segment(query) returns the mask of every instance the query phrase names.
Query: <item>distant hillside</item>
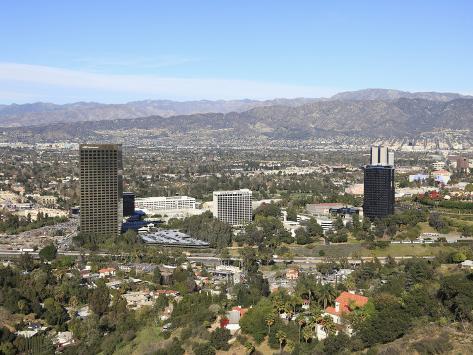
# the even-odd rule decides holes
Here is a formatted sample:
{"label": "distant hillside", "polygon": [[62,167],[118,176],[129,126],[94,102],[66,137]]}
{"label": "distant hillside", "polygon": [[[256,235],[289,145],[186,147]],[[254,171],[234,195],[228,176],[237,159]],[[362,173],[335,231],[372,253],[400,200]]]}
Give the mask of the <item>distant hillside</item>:
{"label": "distant hillside", "polygon": [[220,113],[243,112],[256,108],[278,106],[298,107],[309,104],[332,101],[395,101],[402,98],[413,99],[421,99],[438,102],[446,102],[457,99],[466,98],[472,98],[453,93],[442,93],[430,92],[420,93],[383,89],[368,89],[356,91],[339,93],[328,99],[316,98],[277,99],[264,101],[250,100],[225,100],[212,101],[206,100],[181,102],[166,100],[150,100],[130,102],[125,104],[107,104],[91,102],[80,102],[62,105],[41,102],[21,105],[0,105],[0,127],[14,127],[36,125],[46,125],[52,123],[125,119],[150,116],[169,117],[179,115],[189,115],[201,113]]}
{"label": "distant hillside", "polygon": [[144,133],[153,131],[162,136],[172,136],[176,134],[201,135],[216,133],[218,137],[224,132],[232,137],[244,139],[249,136],[280,140],[299,140],[323,136],[335,135],[399,137],[414,136],[437,129],[450,129],[473,130],[473,99],[456,99],[446,102],[421,99],[402,99],[387,101],[377,100],[355,101],[321,101],[293,107],[287,106],[271,106],[257,107],[244,112],[212,113],[174,116],[170,117],[152,116],[140,118],[107,120],[85,122],[63,123],[3,130],[8,135],[39,137],[43,139],[75,139],[88,136],[99,136],[105,132],[109,132],[140,130]]}
{"label": "distant hillside", "polygon": [[209,101],[205,100],[181,102],[166,100],[150,100],[131,102],[124,104],[108,104],[79,102],[71,104],[59,105],[48,103],[38,103],[19,105],[0,105],[0,126],[8,127],[36,125],[41,125],[59,122],[71,122],[105,120],[123,119],[157,115],[164,117],[179,115],[187,115],[199,113],[217,113],[240,112],[248,110],[255,107],[277,105],[296,106],[319,100],[301,98],[299,99],[279,99],[264,101],[251,100]]}
{"label": "distant hillside", "polygon": [[370,100],[397,100],[401,98],[418,99],[422,99],[436,101],[442,101],[444,102],[461,98],[473,98],[472,96],[466,96],[456,93],[425,92],[411,92],[388,89],[364,89],[364,90],[341,92],[331,97],[330,100],[355,100],[359,101]]}

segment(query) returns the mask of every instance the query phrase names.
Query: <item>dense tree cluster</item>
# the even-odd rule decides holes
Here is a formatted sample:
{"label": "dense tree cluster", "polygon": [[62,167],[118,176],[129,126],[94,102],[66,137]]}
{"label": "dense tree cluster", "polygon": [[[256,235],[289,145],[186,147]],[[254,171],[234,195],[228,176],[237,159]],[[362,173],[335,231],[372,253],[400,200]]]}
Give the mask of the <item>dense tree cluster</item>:
{"label": "dense tree cluster", "polygon": [[214,218],[211,212],[208,211],[200,215],[191,216],[181,220],[173,219],[169,221],[168,226],[170,228],[176,228],[198,239],[209,242],[212,247],[217,248],[223,248],[231,244],[232,238],[232,231],[231,226]]}
{"label": "dense tree cluster", "polygon": [[18,234],[27,231],[67,221],[67,217],[49,217],[48,215],[41,212],[38,213],[36,220],[32,221],[31,215],[24,217],[19,217],[19,216],[6,211],[0,210],[0,233],[11,234]]}

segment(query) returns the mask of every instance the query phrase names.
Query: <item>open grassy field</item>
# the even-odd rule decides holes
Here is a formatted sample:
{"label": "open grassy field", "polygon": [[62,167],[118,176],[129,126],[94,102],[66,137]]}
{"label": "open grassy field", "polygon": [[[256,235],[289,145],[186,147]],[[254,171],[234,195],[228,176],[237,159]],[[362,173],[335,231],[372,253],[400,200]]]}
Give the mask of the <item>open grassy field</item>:
{"label": "open grassy field", "polygon": [[436,233],[437,231],[433,228],[426,222],[422,222],[417,224],[421,229],[421,233]]}

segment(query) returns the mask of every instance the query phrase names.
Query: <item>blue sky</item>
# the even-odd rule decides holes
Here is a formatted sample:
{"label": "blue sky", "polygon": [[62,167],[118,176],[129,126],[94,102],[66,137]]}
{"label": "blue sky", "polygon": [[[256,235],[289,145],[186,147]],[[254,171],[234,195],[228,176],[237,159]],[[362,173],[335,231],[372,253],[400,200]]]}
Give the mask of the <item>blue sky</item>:
{"label": "blue sky", "polygon": [[473,1],[378,1],[279,1],[211,0],[187,1],[25,1],[5,0],[0,3],[0,103],[46,101],[60,103],[80,101],[121,102],[144,99],[222,99],[329,96],[339,91],[378,87],[417,91],[447,91],[473,94]]}

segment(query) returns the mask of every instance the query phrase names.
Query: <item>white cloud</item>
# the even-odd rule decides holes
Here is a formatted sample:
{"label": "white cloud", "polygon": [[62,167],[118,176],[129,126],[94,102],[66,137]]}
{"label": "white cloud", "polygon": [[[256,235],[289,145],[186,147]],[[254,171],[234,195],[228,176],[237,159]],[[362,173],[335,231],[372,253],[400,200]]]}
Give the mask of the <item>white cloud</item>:
{"label": "white cloud", "polygon": [[81,70],[96,72],[100,70],[110,70],[110,68],[128,68],[126,69],[137,68],[150,70],[168,67],[173,67],[201,61],[200,59],[194,58],[189,58],[173,56],[147,57],[127,57],[110,55],[108,56],[92,57],[94,56],[76,58],[72,61],[79,64]]}
{"label": "white cloud", "polygon": [[[142,75],[101,74],[78,70],[72,70],[46,66],[0,62],[0,84],[4,92],[0,97],[1,102],[8,99],[5,95],[19,86],[25,91],[37,93],[40,89],[47,93],[47,98],[43,94],[43,99],[59,102],[64,100],[66,90],[68,100],[74,97],[74,93],[77,92],[77,99],[97,100],[101,97],[92,97],[98,93],[105,93],[107,97],[135,98],[139,96],[143,99],[151,98],[174,99],[238,99],[242,98],[265,99],[280,97],[317,97],[328,96],[335,93],[333,89],[299,85],[294,85],[246,80],[205,78],[179,78]],[[91,97],[85,98],[83,93],[89,91]]]}

